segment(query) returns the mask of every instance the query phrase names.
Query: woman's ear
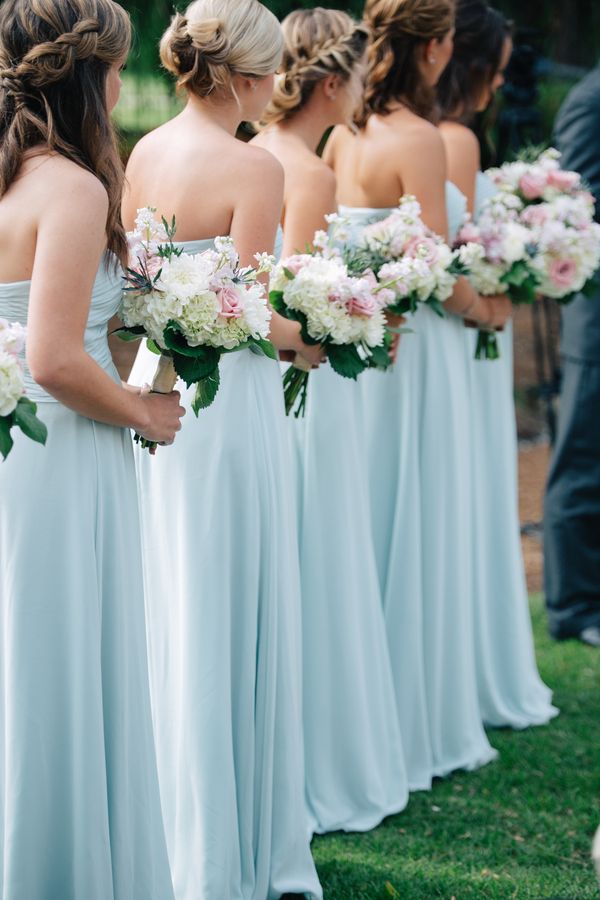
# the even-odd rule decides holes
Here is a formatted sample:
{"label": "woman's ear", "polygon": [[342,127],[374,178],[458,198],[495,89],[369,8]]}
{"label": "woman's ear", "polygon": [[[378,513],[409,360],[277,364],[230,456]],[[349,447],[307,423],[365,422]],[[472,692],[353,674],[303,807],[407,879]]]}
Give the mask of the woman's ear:
{"label": "woman's ear", "polygon": [[321,83],[321,88],[325,97],[329,100],[335,100],[340,89],[341,83],[340,76],[333,74],[325,77]]}
{"label": "woman's ear", "polygon": [[422,60],[425,64],[432,65],[436,65],[439,48],[439,41],[434,38],[423,45],[423,56]]}

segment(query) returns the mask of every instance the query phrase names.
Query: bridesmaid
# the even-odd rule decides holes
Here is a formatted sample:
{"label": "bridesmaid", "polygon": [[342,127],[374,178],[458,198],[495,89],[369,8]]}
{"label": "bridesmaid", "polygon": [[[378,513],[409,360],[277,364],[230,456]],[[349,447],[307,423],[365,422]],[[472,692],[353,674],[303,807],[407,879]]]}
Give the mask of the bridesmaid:
{"label": "bridesmaid", "polygon": [[[362,429],[357,412],[358,386],[326,367],[312,374],[306,418],[290,421],[298,454],[300,483],[299,518],[302,586],[304,717],[308,804],[314,830],[323,832],[341,829],[360,831],[373,828],[387,815],[405,808],[408,794],[404,761],[369,521],[369,503]],[[335,175],[316,153],[326,129],[352,120],[362,93],[367,32],[342,11],[319,8],[292,12],[283,23],[285,46],[280,76],[263,120],[268,125],[253,142],[271,151],[281,161],[286,176],[282,224],[284,257],[312,243],[316,229],[327,229],[326,215],[335,211]]]}
{"label": "bridesmaid", "polygon": [[[362,386],[369,446],[373,526],[390,649],[411,789],[428,789],[432,778],[459,768],[473,769],[495,757],[481,725],[476,691],[471,592],[471,559],[473,552],[469,491],[471,449],[468,437],[468,380],[461,315],[483,323],[503,323],[510,306],[506,300],[480,298],[463,278],[446,304],[446,318],[440,318],[428,308],[421,308],[407,323],[416,332],[403,338],[392,374],[366,373]],[[344,126],[335,130],[326,155],[338,178],[338,196],[355,225],[386,215],[403,194],[414,194],[421,203],[425,223],[445,238],[458,227],[464,212],[464,199],[454,186],[446,186],[446,162],[442,138],[432,122],[435,85],[453,53],[454,3],[449,0],[367,0],[364,19],[371,32],[364,109],[356,136]]]}
{"label": "bridesmaid", "polygon": [[[465,329],[464,340],[469,377],[470,433],[473,452],[471,475],[473,510],[473,542],[477,541],[477,553],[472,556],[475,610],[475,654],[481,717],[489,725],[519,728],[547,723],[558,711],[551,705],[551,692],[541,681],[536,666],[520,542],[517,497],[517,452],[512,367],[512,331],[510,320],[498,335],[502,358],[493,362],[474,359],[476,331]],[[442,123],[440,128],[447,154],[449,176],[467,197],[468,210],[476,219],[484,201],[495,193],[495,185],[480,172],[479,142],[471,129],[476,113],[484,111],[503,82],[503,73],[512,53],[512,42],[505,18],[483,0],[458,0],[454,54],[437,87]]]}
{"label": "bridesmaid", "polygon": [[[177,446],[154,457],[140,451],[137,460],[142,512],[152,699],[165,824],[177,900],[266,900],[294,891],[319,899],[322,895],[310,852],[308,819],[305,807],[300,653],[300,587],[291,454],[286,425],[278,363],[245,350],[226,356],[221,365],[222,385],[214,404],[196,419],[192,414]],[[184,112],[143,139],[135,149],[127,172],[130,189],[123,208],[126,224],[131,227],[137,208],[149,205],[176,219],[182,248],[191,253],[212,247],[215,235],[232,235],[244,266],[254,264],[254,253],[272,250],[283,203],[282,166],[265,150],[235,140],[240,122],[259,119],[273,92],[273,74],[282,60],[282,36],[278,21],[258,0],[196,0],[183,15],[176,15],[161,42],[161,61],[188,96]],[[317,364],[323,351],[302,343],[298,325],[274,314],[271,337],[279,348],[298,352]],[[131,379],[149,381],[157,359],[143,347]],[[194,395],[181,386],[187,407]]]}
{"label": "bridesmaid", "polygon": [[122,8],[111,0],[5,0],[0,8],[0,317],[28,325],[27,355],[22,358],[29,396],[39,404],[39,414],[49,429],[45,449],[17,434],[12,454],[0,467],[0,891],[3,900],[172,900],[173,894],[160,807],[148,684],[140,544],[134,463],[128,427],[153,440],[171,444],[183,413],[176,394],[161,396],[128,391],[121,385],[110,356],[106,327],[121,301],[120,261],[126,257],[126,241],[119,217],[122,172],[109,116],[121,90],[120,73],[130,46],[130,20]]}

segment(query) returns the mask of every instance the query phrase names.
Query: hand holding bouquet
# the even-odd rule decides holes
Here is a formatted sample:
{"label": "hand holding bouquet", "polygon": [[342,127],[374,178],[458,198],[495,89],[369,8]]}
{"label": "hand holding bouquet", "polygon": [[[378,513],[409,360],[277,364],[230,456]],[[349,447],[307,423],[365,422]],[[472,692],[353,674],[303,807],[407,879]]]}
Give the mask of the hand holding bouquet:
{"label": "hand holding bouquet", "polygon": [[[260,256],[257,268],[241,268],[231,237],[217,237],[213,248],[197,254],[186,254],[174,244],[177,223],[158,222],[153,209],[145,208],[138,211],[135,231],[129,234],[130,259],[121,314],[124,327],[117,332],[125,341],[147,336],[148,348],[160,356],[157,372],[151,389],[170,393],[179,377],[189,386],[197,385],[192,407],[196,415],[214,401],[219,387],[219,362],[222,354],[245,349],[276,359],[276,353],[268,339],[271,315],[264,287],[258,279],[259,274],[271,271],[272,257]],[[144,447],[152,446],[136,435]]]}
{"label": "hand holding bouquet", "polygon": [[[300,323],[302,338],[308,344],[321,344],[326,348],[330,364],[335,372],[344,377],[354,379],[370,366],[385,366],[389,364],[389,356],[384,345],[385,333],[384,307],[389,300],[386,291],[382,292],[372,272],[366,272],[360,277],[352,277],[341,257],[334,252],[330,255],[302,254],[289,257],[276,266],[272,274],[270,290],[271,304],[276,311],[287,318]],[[284,374],[284,389],[286,414],[294,410],[296,418],[304,414],[306,404],[309,372],[292,365]]]}
{"label": "hand holding bouquet", "polygon": [[26,331],[19,323],[9,324],[5,319],[0,319],[0,454],[5,460],[13,448],[14,442],[10,432],[13,427],[18,427],[30,439],[42,444],[46,444],[47,428],[37,417],[37,405],[25,396],[25,386],[23,370],[18,356],[24,351]]}

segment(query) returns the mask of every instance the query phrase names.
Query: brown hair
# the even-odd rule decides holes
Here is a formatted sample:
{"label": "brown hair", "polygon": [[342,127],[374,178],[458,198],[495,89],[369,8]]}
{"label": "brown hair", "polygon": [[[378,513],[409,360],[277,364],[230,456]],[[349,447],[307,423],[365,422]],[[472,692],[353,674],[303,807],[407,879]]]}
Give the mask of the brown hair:
{"label": "brown hair", "polygon": [[484,90],[491,85],[500,68],[504,46],[511,33],[510,25],[503,14],[489,6],[486,0],[458,0],[453,55],[437,86],[437,93],[440,115],[443,119],[471,123]]}
{"label": "brown hair", "polygon": [[200,97],[206,97],[214,93],[229,93],[232,88],[231,81],[234,74],[259,78],[275,73],[280,63],[283,43],[280,25],[275,16],[258,0],[196,0],[188,6],[184,15],[176,13],[161,41],[160,48],[161,61],[165,69],[177,78],[177,87],[186,89]]}
{"label": "brown hair", "polygon": [[362,128],[371,114],[387,115],[393,101],[400,101],[418,115],[428,119],[432,119],[435,102],[435,91],[424,83],[418,63],[417,55],[421,47],[432,39],[442,40],[453,27],[455,14],[455,0],[367,0],[364,15],[365,22],[371,32],[368,60],[368,70],[363,111],[358,123]]}
{"label": "brown hair", "polygon": [[105,186],[109,199],[107,226],[108,247],[122,260],[126,257],[126,240],[120,217],[123,171],[106,101],[106,80],[110,66],[126,58],[131,42],[131,22],[123,8],[111,0],[5,0],[0,7],[0,197],[4,196],[16,177],[27,152],[40,144],[72,161],[94,174]]}
{"label": "brown hair", "polygon": [[276,85],[272,99],[263,116],[263,123],[267,125],[279,122],[291,117],[307,103],[317,84],[329,75],[340,75],[345,81],[351,77],[353,69],[363,56],[368,42],[368,31],[364,26],[357,23],[344,11],[318,7],[313,9],[297,10],[288,15],[283,22],[284,50],[280,76]]}

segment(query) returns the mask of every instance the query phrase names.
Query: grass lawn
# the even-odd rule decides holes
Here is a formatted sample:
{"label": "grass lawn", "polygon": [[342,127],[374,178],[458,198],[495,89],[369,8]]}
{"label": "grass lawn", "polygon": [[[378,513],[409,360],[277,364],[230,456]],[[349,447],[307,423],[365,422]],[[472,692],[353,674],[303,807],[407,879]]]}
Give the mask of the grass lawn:
{"label": "grass lawn", "polygon": [[413,794],[406,812],[389,819],[375,831],[360,835],[335,834],[315,839],[313,846],[326,900],[402,900],[516,898],[520,900],[583,900],[600,897],[600,890],[590,862],[590,843],[600,819],[600,651],[573,642],[555,643],[546,636],[542,599],[534,596],[532,606],[540,672],[547,683],[553,687],[561,715],[548,726],[520,732],[490,731],[490,740],[500,753],[500,759],[475,773],[460,774],[436,783],[432,792]]}

